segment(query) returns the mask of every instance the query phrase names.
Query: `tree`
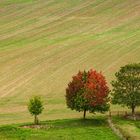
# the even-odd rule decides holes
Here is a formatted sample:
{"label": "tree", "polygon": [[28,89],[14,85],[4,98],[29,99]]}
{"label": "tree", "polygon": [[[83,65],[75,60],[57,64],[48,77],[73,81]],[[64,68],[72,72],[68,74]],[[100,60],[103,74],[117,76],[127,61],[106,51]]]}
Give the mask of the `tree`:
{"label": "tree", "polygon": [[121,67],[120,71],[115,74],[116,78],[116,80],[112,81],[113,90],[112,91],[112,101],[114,104],[118,104],[129,107],[132,111],[132,115],[135,115],[135,108],[140,105],[140,63],[138,64],[130,64],[126,65],[123,67]]}
{"label": "tree", "polygon": [[66,102],[67,106],[73,110],[80,111],[78,112],[83,111],[84,113],[83,117],[85,118],[86,116],[86,111],[92,112],[93,113],[97,111],[102,113],[108,110],[109,108],[109,103],[108,105],[109,97],[108,99],[109,90],[105,78],[102,74],[103,73],[98,73],[98,72],[94,70],[91,70],[87,72],[85,71],[83,72],[79,71],[79,73],[75,76],[72,77],[72,81],[70,82],[69,83],[67,88],[66,89]]}
{"label": "tree", "polygon": [[34,96],[36,97],[31,98],[28,105],[28,109],[31,114],[34,115],[34,123],[37,125],[39,121],[38,120],[38,115],[41,114],[44,108],[43,107],[41,99],[39,96]]}

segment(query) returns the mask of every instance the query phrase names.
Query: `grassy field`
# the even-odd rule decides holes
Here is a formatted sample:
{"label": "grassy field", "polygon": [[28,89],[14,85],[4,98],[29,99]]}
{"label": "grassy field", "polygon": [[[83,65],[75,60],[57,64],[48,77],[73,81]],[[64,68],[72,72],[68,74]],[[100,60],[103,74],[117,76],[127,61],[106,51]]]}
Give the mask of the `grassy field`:
{"label": "grassy field", "polygon": [[123,118],[118,117],[114,117],[113,120],[114,123],[116,127],[120,129],[124,136],[128,137],[129,139],[130,140],[139,140],[140,138],[140,121],[137,121],[127,120]]}
{"label": "grassy field", "polygon": [[0,0],[0,124],[14,123],[31,121],[31,117],[26,106],[28,99],[34,95],[40,95],[44,97],[45,109],[43,113],[40,117],[42,120],[51,119],[75,118],[81,116],[81,113],[77,113],[73,111],[68,110],[65,104],[65,90],[67,83],[71,80],[71,76],[81,70],[93,68],[103,72],[107,79],[109,86],[110,81],[114,78],[114,73],[118,71],[119,67],[128,63],[136,62],[140,62],[140,0],[59,0]]}
{"label": "grassy field", "polygon": [[85,140],[109,140],[119,140],[119,139],[112,131],[108,126],[107,123],[106,119],[102,118],[95,118],[97,119],[87,120],[80,120],[76,119],[66,120],[60,120],[43,122],[42,124],[42,128],[40,129],[31,129],[29,128],[27,129],[19,127],[21,125],[12,125],[0,127],[0,132],[1,140],[26,140],[35,140],[33,139],[44,140],[48,139],[51,140],[78,140],[76,139]]}

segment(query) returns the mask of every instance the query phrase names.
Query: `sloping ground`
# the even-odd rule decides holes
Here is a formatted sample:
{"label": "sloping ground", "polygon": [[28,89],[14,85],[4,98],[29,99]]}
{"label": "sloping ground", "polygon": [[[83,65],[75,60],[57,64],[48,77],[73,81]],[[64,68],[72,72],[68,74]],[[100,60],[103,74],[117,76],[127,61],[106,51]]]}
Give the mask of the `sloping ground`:
{"label": "sloping ground", "polygon": [[51,119],[73,117],[79,116],[79,113],[72,112],[65,107],[65,89],[73,74],[77,73],[80,70],[94,68],[104,73],[107,78],[108,82],[110,82],[114,74],[119,68],[121,66],[125,64],[140,61],[140,0],[59,0],[0,0],[0,123],[6,123],[24,121],[29,121],[31,118],[27,110],[26,105],[30,96],[37,94],[44,96],[44,101],[46,105],[46,109],[42,115],[42,119]]}
{"label": "sloping ground", "polygon": [[41,128],[36,129],[26,128],[22,128],[18,126],[14,125],[12,125],[0,127],[0,136],[1,140],[35,140],[33,139],[42,140],[78,140],[76,139],[85,140],[108,140],[120,140],[119,137],[116,136],[107,125],[107,122],[103,119],[99,119],[95,118],[97,119],[87,120],[73,120],[75,119],[69,120],[64,120],[48,121],[43,123],[40,127],[43,127]]}

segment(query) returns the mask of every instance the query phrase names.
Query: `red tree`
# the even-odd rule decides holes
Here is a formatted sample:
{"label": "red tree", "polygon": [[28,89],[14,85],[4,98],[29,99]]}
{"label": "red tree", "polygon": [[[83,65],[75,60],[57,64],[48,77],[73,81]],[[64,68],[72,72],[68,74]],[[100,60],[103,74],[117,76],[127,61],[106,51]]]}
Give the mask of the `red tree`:
{"label": "red tree", "polygon": [[100,112],[104,112],[108,110],[109,108],[109,103],[108,105],[109,97],[108,99],[109,89],[107,83],[104,76],[103,77],[102,73],[98,73],[97,71],[91,69],[91,70],[87,72],[85,71],[83,72],[79,71],[79,73],[75,76],[73,76],[72,81],[69,83],[67,88],[66,89],[66,101],[68,108],[70,108],[73,110],[79,111],[84,111],[84,119],[86,115],[86,111],[92,112],[96,112],[96,111]]}

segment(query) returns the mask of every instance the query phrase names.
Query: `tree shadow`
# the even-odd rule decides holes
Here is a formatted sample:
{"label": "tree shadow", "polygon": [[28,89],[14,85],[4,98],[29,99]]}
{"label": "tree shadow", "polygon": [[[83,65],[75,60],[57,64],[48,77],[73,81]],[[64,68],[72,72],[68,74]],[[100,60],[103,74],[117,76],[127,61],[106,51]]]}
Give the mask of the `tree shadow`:
{"label": "tree shadow", "polygon": [[[64,119],[62,120],[48,121],[43,122],[40,124],[45,126],[45,124],[47,129],[48,127],[49,125],[50,127],[49,126],[50,130],[51,128],[55,129],[59,128],[57,129],[62,128],[67,128],[82,127],[95,127],[106,126],[108,125],[107,121],[105,117],[98,117],[91,119],[92,118],[88,119]],[[44,128],[46,127],[41,127]]]}

